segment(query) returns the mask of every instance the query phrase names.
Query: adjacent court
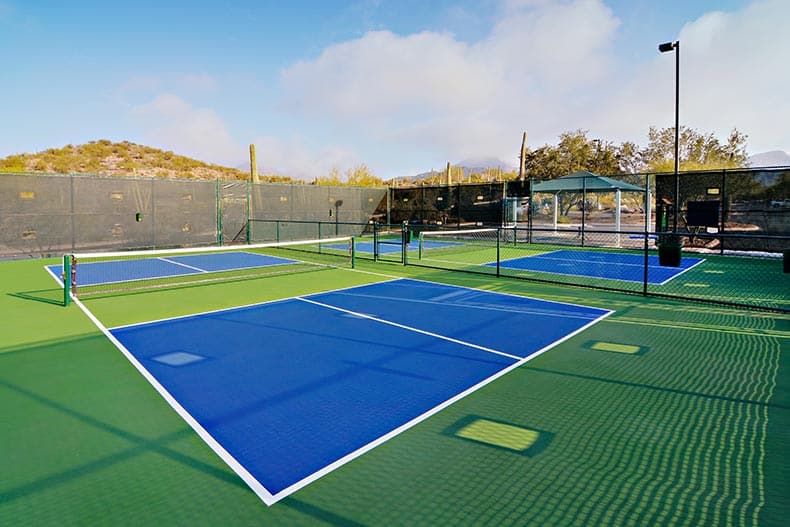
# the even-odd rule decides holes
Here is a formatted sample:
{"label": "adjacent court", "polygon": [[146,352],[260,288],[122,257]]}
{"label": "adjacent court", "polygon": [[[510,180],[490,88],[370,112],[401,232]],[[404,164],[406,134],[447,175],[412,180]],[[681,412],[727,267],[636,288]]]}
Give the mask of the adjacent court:
{"label": "adjacent court", "polygon": [[607,310],[409,279],[396,280],[280,300],[256,305],[110,329],[115,342],[172,405],[267,504],[271,504],[429,416],[610,314]]}
{"label": "adjacent court", "polygon": [[[80,266],[80,274],[79,285],[84,286],[104,284],[206,273],[239,270],[280,265],[294,264],[296,260],[242,251],[235,252],[161,257],[141,258],[130,260],[115,260],[91,262]],[[46,268],[56,277],[62,277],[63,265],[51,265]]]}
{"label": "adjacent court", "polygon": [[[642,283],[645,279],[645,271],[647,267],[647,283],[655,285],[663,285],[683,273],[703,262],[702,258],[684,256],[679,267],[660,266],[658,255],[649,255],[608,252],[599,252],[576,250],[557,250],[549,252],[501,261],[499,268],[578,276]],[[488,262],[486,266],[496,266],[498,262]]]}
{"label": "adjacent court", "polygon": [[[377,246],[378,254],[396,254],[401,253],[403,249],[403,245],[400,238],[386,238],[388,239],[379,240],[377,244],[373,241],[369,241],[359,240],[355,242],[355,250],[360,253],[375,254]],[[461,244],[453,242],[431,241],[426,241],[422,243],[423,249],[434,249],[445,248],[459,245]],[[412,243],[406,245],[409,251],[419,251],[419,245],[416,240]],[[341,248],[335,244],[328,247],[337,248]]]}

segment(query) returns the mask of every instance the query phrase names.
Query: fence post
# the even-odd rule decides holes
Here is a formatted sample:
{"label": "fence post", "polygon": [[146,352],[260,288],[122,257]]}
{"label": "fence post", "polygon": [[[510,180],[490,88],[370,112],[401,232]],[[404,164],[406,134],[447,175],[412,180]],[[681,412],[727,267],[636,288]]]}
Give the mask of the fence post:
{"label": "fence post", "polygon": [[215,191],[216,213],[217,242],[219,246],[223,245],[222,220],[222,209],[221,188],[220,181],[217,177],[215,180]]}
{"label": "fence post", "polygon": [[728,213],[729,213],[727,205],[728,204],[727,185],[726,186],[727,176],[726,169],[722,169],[721,188],[721,217],[719,229],[719,246],[720,250],[719,254],[723,257],[725,248],[725,241],[726,237],[724,236],[725,232],[727,217]]}
{"label": "fence post", "polygon": [[72,279],[71,274],[72,270],[71,263],[71,256],[67,254],[63,256],[63,266],[62,264],[63,273],[62,277],[63,281],[64,295],[63,304],[66,308],[71,304],[71,295]]}
{"label": "fence post", "polygon": [[[246,243],[250,245],[252,238],[252,206],[251,202],[252,198],[252,182],[248,180],[246,183],[247,194],[246,213],[247,220],[246,223],[247,227],[246,232]],[[257,177],[257,166],[255,169]]]}
{"label": "fence post", "polygon": [[501,260],[500,253],[500,240],[502,229],[501,227],[497,227],[496,248],[496,276],[499,277],[500,275],[500,264]]}
{"label": "fence post", "polygon": [[404,266],[408,264],[408,245],[409,239],[408,222],[404,221],[401,228],[401,233],[402,263]]}
{"label": "fence post", "polygon": [[71,231],[71,248],[72,252],[76,252],[76,239],[77,235],[76,226],[75,195],[74,182],[74,173],[69,176],[70,180],[70,203],[71,211],[70,209]]}
{"label": "fence post", "polygon": [[378,223],[374,219],[373,226],[373,258],[374,262],[377,262],[379,258],[378,250],[379,250],[378,244],[379,240],[379,230]]}

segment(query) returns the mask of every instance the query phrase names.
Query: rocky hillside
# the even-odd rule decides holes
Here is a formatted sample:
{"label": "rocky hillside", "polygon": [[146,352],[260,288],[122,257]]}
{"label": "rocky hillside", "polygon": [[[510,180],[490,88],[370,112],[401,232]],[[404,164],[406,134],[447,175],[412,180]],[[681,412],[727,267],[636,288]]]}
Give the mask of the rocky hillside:
{"label": "rocky hillside", "polygon": [[[218,179],[248,179],[248,173],[239,169],[226,167],[207,163],[173,153],[125,141],[116,143],[106,140],[100,140],[77,146],[69,145],[62,148],[55,148],[32,154],[24,154],[12,155],[0,160],[0,172],[78,173],[123,176],[141,176],[167,178]],[[286,181],[291,179],[275,176],[261,176],[262,181]]]}

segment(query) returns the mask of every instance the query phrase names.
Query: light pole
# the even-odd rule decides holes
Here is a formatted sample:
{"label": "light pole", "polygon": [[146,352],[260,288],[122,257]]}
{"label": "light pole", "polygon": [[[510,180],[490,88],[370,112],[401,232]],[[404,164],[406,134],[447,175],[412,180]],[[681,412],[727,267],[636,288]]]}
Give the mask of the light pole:
{"label": "light pole", "polygon": [[675,50],[676,65],[675,78],[675,115],[674,138],[674,164],[675,202],[673,218],[673,232],[677,233],[678,221],[678,213],[680,206],[679,181],[679,70],[680,42],[678,41],[659,44],[658,49],[661,53],[669,52]]}

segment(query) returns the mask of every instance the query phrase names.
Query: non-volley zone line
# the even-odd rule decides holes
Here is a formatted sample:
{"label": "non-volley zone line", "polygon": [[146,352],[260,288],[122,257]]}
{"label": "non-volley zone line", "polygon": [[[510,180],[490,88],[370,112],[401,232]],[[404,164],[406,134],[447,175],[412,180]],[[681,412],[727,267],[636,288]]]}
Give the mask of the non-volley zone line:
{"label": "non-volley zone line", "polygon": [[[500,261],[500,268],[594,278],[642,283],[644,279],[645,258],[643,254],[633,254],[610,252],[598,252],[575,250],[558,250]],[[661,266],[657,255],[648,255],[647,263],[648,269],[648,283],[655,285],[663,285],[703,262],[703,258],[683,257],[679,267]],[[497,262],[487,262],[485,266],[496,266]]]}
{"label": "non-volley zone line", "polygon": [[[400,279],[244,307],[112,329],[111,338],[180,414],[268,505],[275,502],[414,425],[608,315],[610,311],[408,279]],[[513,311],[474,309],[466,302],[472,297],[489,305],[514,306]],[[556,313],[564,308],[575,316],[552,317],[552,324],[535,312]],[[404,305],[404,298],[415,302]]]}
{"label": "non-volley zone line", "polygon": [[[300,263],[296,260],[244,251],[234,251],[234,252],[176,256],[110,260],[106,261],[90,262],[79,264],[79,286],[88,286],[119,283],[129,281],[154,279],[217,272],[230,271]],[[51,265],[46,268],[62,283],[62,265]]]}

